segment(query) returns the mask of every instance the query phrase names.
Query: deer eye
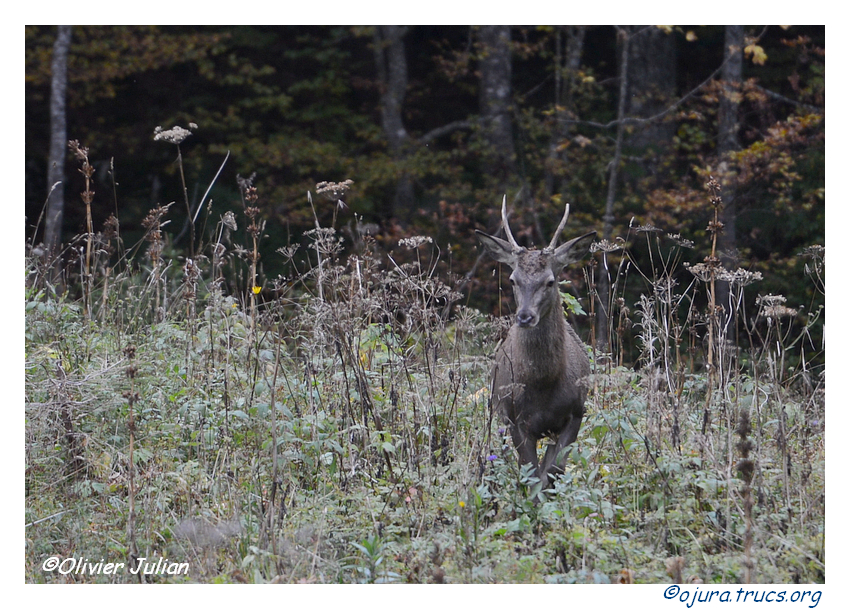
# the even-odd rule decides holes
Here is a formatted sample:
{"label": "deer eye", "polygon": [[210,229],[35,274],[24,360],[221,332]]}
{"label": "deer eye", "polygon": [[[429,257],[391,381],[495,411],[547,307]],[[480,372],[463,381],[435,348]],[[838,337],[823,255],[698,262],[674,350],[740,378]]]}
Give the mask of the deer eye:
{"label": "deer eye", "polygon": [[547,287],[553,287],[555,283],[554,279],[550,279],[547,283]]}

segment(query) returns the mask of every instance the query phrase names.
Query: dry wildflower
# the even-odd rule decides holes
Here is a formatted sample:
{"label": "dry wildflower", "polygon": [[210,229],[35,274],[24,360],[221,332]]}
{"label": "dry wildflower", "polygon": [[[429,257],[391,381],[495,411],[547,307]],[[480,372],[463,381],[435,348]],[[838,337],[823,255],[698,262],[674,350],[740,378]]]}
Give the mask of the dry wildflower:
{"label": "dry wildflower", "polygon": [[241,193],[245,193],[249,188],[253,186],[253,182],[256,177],[256,172],[253,172],[249,177],[245,178],[238,174],[237,173],[236,180]]}
{"label": "dry wildflower", "polygon": [[347,205],[342,199],[346,194],[353,182],[352,180],[348,179],[340,183],[330,182],[320,182],[316,184],[317,194],[328,200],[336,203],[334,211],[334,221],[336,218],[336,214],[338,210],[346,209]]}
{"label": "dry wildflower", "polygon": [[781,295],[777,295],[769,294],[764,296],[760,295],[756,298],[756,304],[766,306],[777,306],[782,305],[786,302],[786,298]]}
{"label": "dry wildflower", "polygon": [[758,316],[774,320],[778,320],[784,317],[795,317],[799,310],[785,306],[786,298],[781,295],[771,295],[760,296],[756,299],[756,303],[762,307]]}
{"label": "dry wildflower", "polygon": [[657,281],[653,283],[654,290],[657,295],[662,297],[673,293],[678,283],[674,278],[668,276],[661,278]]}
{"label": "dry wildflower", "polygon": [[341,251],[342,243],[342,238],[336,238],[336,229],[330,228],[325,228],[319,227],[305,232],[304,235],[314,240],[315,244],[324,255],[336,255]]}
{"label": "dry wildflower", "polygon": [[[261,220],[258,224],[254,217],[252,217],[252,221],[246,229],[246,232],[256,239],[262,234],[265,228],[266,222],[265,220]],[[255,215],[259,213],[259,208],[248,208],[246,211],[246,216],[249,209],[255,213]]]}
{"label": "dry wildflower", "polygon": [[408,249],[415,249],[426,243],[433,243],[432,238],[427,236],[413,236],[415,237],[406,238],[399,240],[399,246],[404,247]]}
{"label": "dry wildflower", "polygon": [[804,248],[804,250],[798,255],[815,259],[823,259],[825,256],[825,247],[817,244]]}
{"label": "dry wildflower", "polygon": [[336,230],[332,228],[319,227],[319,228],[309,230],[304,232],[304,235],[308,237],[314,238],[317,240],[334,238],[332,237],[336,234]]}
{"label": "dry wildflower", "polygon": [[119,222],[113,213],[104,223],[102,232],[98,234],[97,241],[102,249],[100,250],[110,256],[114,252],[115,248],[112,244],[113,240],[118,240],[119,236]]}
{"label": "dry wildflower", "polygon": [[111,214],[104,223],[103,232],[103,238],[108,241],[118,238],[119,228],[119,223],[117,219],[114,214]]}
{"label": "dry wildflower", "polygon": [[715,278],[716,278],[717,269],[712,265],[704,263],[699,263],[692,265],[685,265],[688,271],[701,281],[708,282]]}
{"label": "dry wildflower", "polygon": [[[183,142],[186,138],[192,134],[192,131],[186,129],[179,126],[175,126],[171,129],[167,130],[163,130],[161,126],[157,126],[154,130],[154,141],[163,141],[178,145]],[[198,128],[194,123],[190,123],[190,127]]]}
{"label": "dry wildflower", "polygon": [[634,229],[638,232],[647,233],[659,233],[664,231],[647,223],[643,225],[638,226]]}
{"label": "dry wildflower", "polygon": [[819,275],[823,272],[825,257],[825,247],[820,245],[815,244],[806,248],[798,255],[811,260],[812,262],[812,266],[807,262],[804,266],[805,273],[810,276],[814,274]]}
{"label": "dry wildflower", "polygon": [[716,207],[722,205],[722,200],[720,194],[721,189],[720,185],[716,180],[716,179],[710,176],[709,180],[706,184],[706,188],[711,192],[710,201],[712,205]]}
{"label": "dry wildflower", "polygon": [[88,148],[84,147],[80,145],[78,140],[71,140],[68,142],[69,148],[78,160],[84,161],[88,161]]}
{"label": "dry wildflower", "polygon": [[795,317],[798,313],[797,309],[791,308],[781,305],[777,306],[773,306],[765,307],[759,314],[760,316],[777,320],[783,317]]}
{"label": "dry wildflower", "polygon": [[690,249],[694,248],[694,242],[690,240],[682,238],[680,234],[674,234],[668,233],[667,237],[673,241],[681,247],[690,248]]}
{"label": "dry wildflower", "polygon": [[226,261],[224,257],[227,251],[225,246],[221,243],[217,243],[214,247],[213,252],[213,265],[215,268],[219,268],[223,266]]}
{"label": "dry wildflower", "polygon": [[316,184],[316,192],[327,200],[336,201],[340,201],[350,188],[350,187],[354,182],[349,179],[339,183],[322,181]]}
{"label": "dry wildflower", "polygon": [[231,211],[227,211],[222,217],[222,221],[225,226],[229,229],[233,231],[237,230],[237,225],[234,213]]}
{"label": "dry wildflower", "polygon": [[[255,204],[258,199],[258,196],[256,187],[249,186],[244,190],[244,194],[247,205],[251,206]],[[246,215],[253,217],[249,215],[246,209]],[[257,214],[259,211],[257,209]]]}
{"label": "dry wildflower", "polygon": [[739,268],[734,271],[729,271],[725,269],[719,269],[716,274],[716,278],[722,281],[726,281],[733,285],[743,287],[755,282],[756,281],[760,281],[764,278],[761,273],[757,271],[753,272]]}
{"label": "dry wildflower", "polygon": [[193,259],[188,258],[183,268],[184,274],[184,285],[185,287],[184,296],[190,309],[190,314],[194,316],[194,303],[197,293],[197,285],[200,275],[200,271],[197,265]]}
{"label": "dry wildflower", "polygon": [[163,222],[162,219],[174,202],[164,205],[159,205],[150,211],[142,221],[142,226],[146,229],[145,240],[152,244],[147,251],[155,265],[157,263],[163,248],[161,229],[170,222],[168,221]]}
{"label": "dry wildflower", "polygon": [[90,187],[90,181],[95,171],[94,167],[90,164],[88,156],[89,151],[87,147],[81,146],[77,140],[69,140],[68,147],[78,160],[82,161],[80,172],[86,179],[86,190],[80,194],[85,205],[91,205],[95,192]]}
{"label": "dry wildflower", "polygon": [[724,225],[723,223],[717,220],[713,220],[708,223],[707,229],[709,232],[714,233],[722,232]]}
{"label": "dry wildflower", "polygon": [[299,248],[299,244],[295,244],[290,246],[282,247],[278,248],[276,251],[288,259],[292,259]]}
{"label": "dry wildflower", "polygon": [[164,206],[159,205],[151,210],[142,221],[142,226],[149,230],[153,229],[156,230],[167,224],[160,222],[161,218],[166,214],[168,210],[174,203],[174,201]]}
{"label": "dry wildflower", "polygon": [[590,248],[590,252],[602,251],[608,253],[616,251],[623,249],[623,245],[612,243],[605,239],[599,241],[592,244]]}

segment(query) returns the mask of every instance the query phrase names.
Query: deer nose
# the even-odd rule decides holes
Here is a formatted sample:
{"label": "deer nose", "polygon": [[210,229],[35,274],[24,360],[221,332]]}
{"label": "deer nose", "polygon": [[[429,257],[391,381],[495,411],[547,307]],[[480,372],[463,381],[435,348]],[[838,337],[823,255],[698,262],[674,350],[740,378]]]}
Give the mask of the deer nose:
{"label": "deer nose", "polygon": [[532,326],[535,318],[533,314],[528,311],[522,310],[517,313],[516,319],[519,326],[524,327]]}

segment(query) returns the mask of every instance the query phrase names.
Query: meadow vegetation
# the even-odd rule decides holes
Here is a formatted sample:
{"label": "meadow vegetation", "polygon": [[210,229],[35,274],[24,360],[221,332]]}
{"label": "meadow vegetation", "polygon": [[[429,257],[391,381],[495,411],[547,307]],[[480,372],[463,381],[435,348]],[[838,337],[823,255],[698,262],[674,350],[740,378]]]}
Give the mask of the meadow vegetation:
{"label": "meadow vegetation", "polygon": [[[568,449],[566,473],[544,492],[528,467],[520,469],[504,423],[488,407],[491,358],[512,317],[488,315],[464,305],[469,278],[445,271],[445,254],[429,235],[407,237],[389,254],[366,231],[342,233],[337,217],[276,251],[288,272],[260,281],[258,245],[266,235],[260,191],[241,178],[242,215],[202,210],[193,257],[172,247],[167,229],[171,205],[154,207],[144,221],[145,239],[127,247],[114,217],[71,241],[62,268],[30,242],[26,261],[26,549],[26,581],[136,581],[131,575],[47,574],[40,566],[50,556],[119,561],[156,557],[190,564],[189,575],[148,577],[150,581],[234,582],[597,583],[613,582],[798,583],[824,582],[824,351],[810,329],[823,322],[824,248],[813,243],[802,253],[813,299],[805,304],[758,291],[760,273],[723,267],[715,255],[717,224],[700,243],[647,225],[624,226],[619,239],[597,243],[583,278],[564,289],[565,310],[588,345],[592,363],[586,416],[577,442]],[[351,183],[321,183],[309,197],[311,208],[340,209]],[[606,341],[597,344],[592,312],[601,305],[612,311]],[[602,272],[610,275],[610,301],[600,304],[595,288]],[[704,206],[720,209],[717,183],[709,182]],[[88,164],[86,148],[75,143],[74,151],[85,176]],[[626,286],[640,285],[639,301],[625,302]],[[630,362],[630,344],[636,345],[638,360]]]}

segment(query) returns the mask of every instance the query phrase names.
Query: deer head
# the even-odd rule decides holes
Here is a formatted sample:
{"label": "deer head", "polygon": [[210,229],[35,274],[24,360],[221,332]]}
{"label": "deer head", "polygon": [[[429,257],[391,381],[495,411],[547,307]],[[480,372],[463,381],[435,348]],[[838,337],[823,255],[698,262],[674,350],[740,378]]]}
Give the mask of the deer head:
{"label": "deer head", "polygon": [[516,322],[519,327],[535,327],[560,301],[556,284],[556,277],[565,266],[578,260],[586,254],[597,233],[592,232],[573,239],[559,246],[557,244],[559,237],[565,226],[569,216],[569,204],[567,204],[563,217],[549,245],[542,250],[530,250],[517,243],[510,229],[507,217],[505,196],[502,203],[502,225],[508,241],[487,234],[481,231],[476,231],[479,240],[491,257],[509,266],[513,269],[510,279],[517,305]]}

